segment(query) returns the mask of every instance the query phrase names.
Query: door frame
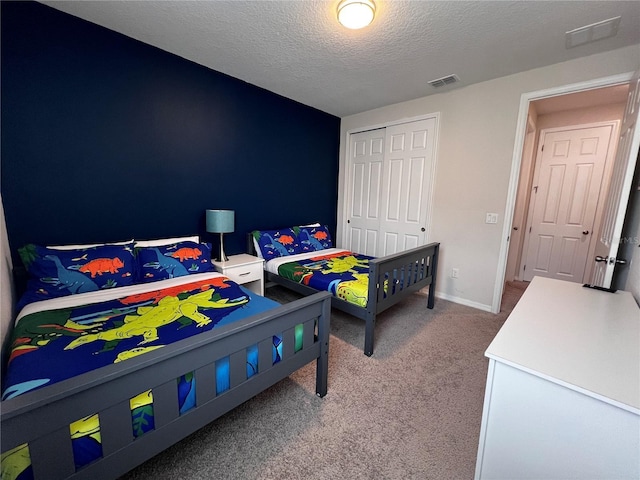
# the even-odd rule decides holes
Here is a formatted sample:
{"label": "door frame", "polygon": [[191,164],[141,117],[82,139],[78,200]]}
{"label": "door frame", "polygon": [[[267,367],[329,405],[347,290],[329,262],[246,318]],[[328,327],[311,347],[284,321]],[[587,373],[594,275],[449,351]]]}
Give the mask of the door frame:
{"label": "door frame", "polygon": [[355,128],[347,131],[345,135],[345,142],[344,147],[345,159],[342,188],[339,187],[338,198],[342,200],[342,205],[337,206],[339,207],[336,237],[343,248],[346,240],[348,213],[351,199],[349,199],[352,173],[350,167],[350,158],[351,136],[358,133],[423,120],[434,119],[434,135],[433,156],[432,175],[429,187],[429,194],[427,200],[426,222],[427,234],[425,240],[428,244],[432,237],[433,205],[438,154],[440,113],[438,112],[428,114],[404,118],[388,122]]}
{"label": "door frame", "polygon": [[530,92],[522,93],[517,121],[514,148],[512,158],[512,163],[505,210],[505,220],[503,226],[502,238],[498,260],[496,280],[494,287],[494,294],[491,309],[491,313],[499,313],[504,286],[507,259],[509,247],[510,235],[513,220],[518,183],[520,172],[530,102],[556,96],[586,91],[604,87],[626,84],[632,79],[634,71],[625,73],[577,83]]}
{"label": "door frame", "polygon": [[[569,125],[539,129],[539,139],[533,164],[532,185],[537,183],[540,173],[541,149],[544,144],[545,135],[549,133],[555,133],[564,131],[603,127],[611,127],[611,132],[609,138],[607,154],[604,160],[603,171],[600,181],[596,208],[594,212],[594,220],[591,230],[585,262],[585,269],[581,282],[590,277],[591,271],[591,265],[587,266],[588,259],[593,257],[595,246],[595,239],[600,231],[603,209],[602,197],[606,194],[611,175],[612,165],[616,148],[610,148],[616,144],[620,134],[620,120],[607,120],[603,121]],[[523,268],[531,236],[529,230],[532,226],[534,203],[531,202],[532,192],[529,188],[528,197],[528,206],[525,218],[524,238],[523,247],[518,264],[518,278],[522,279],[525,275]]]}

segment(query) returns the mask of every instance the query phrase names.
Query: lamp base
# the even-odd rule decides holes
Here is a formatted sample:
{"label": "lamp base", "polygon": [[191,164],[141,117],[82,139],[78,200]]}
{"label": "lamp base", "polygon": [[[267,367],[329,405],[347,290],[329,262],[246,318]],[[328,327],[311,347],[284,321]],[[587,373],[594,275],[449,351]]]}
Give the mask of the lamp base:
{"label": "lamp base", "polygon": [[224,262],[228,261],[228,257],[225,254],[223,244],[223,233],[220,233],[220,251],[219,256],[213,261],[220,262]]}

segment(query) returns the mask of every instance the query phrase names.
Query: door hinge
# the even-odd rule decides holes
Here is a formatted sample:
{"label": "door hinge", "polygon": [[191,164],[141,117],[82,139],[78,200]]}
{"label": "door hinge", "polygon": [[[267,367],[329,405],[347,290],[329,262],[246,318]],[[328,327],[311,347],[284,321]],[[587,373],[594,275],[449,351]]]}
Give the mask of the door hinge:
{"label": "door hinge", "polygon": [[544,151],[544,145],[543,143],[541,151]]}
{"label": "door hinge", "polygon": [[526,265],[524,265],[523,270],[524,271],[526,271]]}
{"label": "door hinge", "polygon": [[534,194],[537,194],[538,188],[538,186],[534,186],[533,188],[534,190]]}
{"label": "door hinge", "polygon": [[529,228],[529,233],[531,233],[532,229],[531,225]]}

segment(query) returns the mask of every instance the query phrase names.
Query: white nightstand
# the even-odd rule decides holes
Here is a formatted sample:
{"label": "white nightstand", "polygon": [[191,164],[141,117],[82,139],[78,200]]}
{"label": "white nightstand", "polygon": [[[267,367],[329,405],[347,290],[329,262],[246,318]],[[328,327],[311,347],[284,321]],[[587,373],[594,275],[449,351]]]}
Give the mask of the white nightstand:
{"label": "white nightstand", "polygon": [[226,262],[212,261],[215,270],[225,275],[235,282],[244,286],[256,294],[264,296],[264,259],[247,254],[240,254],[238,255],[230,255]]}

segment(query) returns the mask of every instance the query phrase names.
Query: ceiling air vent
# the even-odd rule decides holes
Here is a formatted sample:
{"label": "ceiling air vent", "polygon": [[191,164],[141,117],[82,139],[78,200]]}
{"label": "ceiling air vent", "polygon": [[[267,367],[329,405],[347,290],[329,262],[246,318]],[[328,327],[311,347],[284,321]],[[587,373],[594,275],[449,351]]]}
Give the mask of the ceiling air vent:
{"label": "ceiling air vent", "polygon": [[455,83],[459,81],[459,78],[454,74],[446,76],[427,82],[433,87],[436,88]]}
{"label": "ceiling air vent", "polygon": [[567,49],[611,37],[617,35],[621,17],[619,16],[569,31],[565,33],[566,47]]}

